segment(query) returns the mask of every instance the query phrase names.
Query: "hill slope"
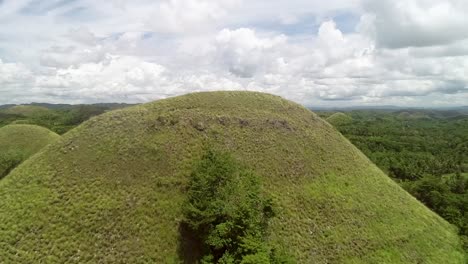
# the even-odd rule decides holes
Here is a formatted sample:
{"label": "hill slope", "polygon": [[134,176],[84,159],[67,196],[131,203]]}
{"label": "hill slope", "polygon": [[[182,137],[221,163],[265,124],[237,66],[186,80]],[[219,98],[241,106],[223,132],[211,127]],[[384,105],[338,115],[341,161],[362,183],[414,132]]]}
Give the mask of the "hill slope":
{"label": "hill slope", "polygon": [[455,229],[417,201],[388,178],[359,151],[331,126],[303,107],[272,95],[246,92],[215,92],[192,94],[111,112],[92,119],[66,134],[63,140],[28,160],[0,182],[0,259],[17,263],[39,262],[94,263],[177,263],[184,258],[179,251],[179,224],[182,217],[181,206],[184,201],[190,173],[207,145],[230,152],[238,161],[251,168],[261,177],[264,189],[273,198],[278,214],[271,224],[270,240],[283,247],[301,263],[463,263],[463,256]]}
{"label": "hill slope", "polygon": [[45,146],[58,140],[60,136],[45,128],[33,125],[9,125],[0,128],[0,178],[4,177],[11,170],[18,164],[37,152]]}

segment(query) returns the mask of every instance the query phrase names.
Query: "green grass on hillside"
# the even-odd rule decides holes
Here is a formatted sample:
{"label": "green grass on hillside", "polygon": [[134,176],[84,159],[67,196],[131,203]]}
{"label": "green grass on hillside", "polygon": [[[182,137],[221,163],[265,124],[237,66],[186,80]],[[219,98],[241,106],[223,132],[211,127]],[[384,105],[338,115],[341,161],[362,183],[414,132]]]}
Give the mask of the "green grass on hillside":
{"label": "green grass on hillside", "polygon": [[[382,111],[372,110],[356,110],[345,113],[353,118],[352,123],[342,124],[335,124],[336,128],[378,166],[406,190],[436,213],[457,227],[459,234],[464,242],[464,249],[468,254],[468,176],[468,123],[468,115],[462,111],[455,111],[423,109],[408,109],[399,111],[391,110]],[[329,111],[320,114],[331,115]]]}
{"label": "green grass on hillside", "polygon": [[0,182],[0,259],[8,263],[181,263],[186,256],[180,253],[180,233],[178,228],[183,218],[182,206],[185,200],[191,172],[202,156],[207,145],[231,154],[239,162],[259,175],[264,192],[273,199],[277,212],[270,225],[268,240],[302,263],[465,263],[459,239],[454,228],[407,193],[391,180],[330,125],[305,108],[276,96],[247,92],[214,92],[192,94],[107,113],[91,119],[65,135],[62,140],[26,161]]}
{"label": "green grass on hillside", "polygon": [[47,129],[33,125],[9,125],[0,128],[0,179],[7,175],[9,171],[10,171],[20,163],[47,145],[58,140],[61,137]]}
{"label": "green grass on hillside", "polygon": [[326,121],[333,125],[342,125],[350,123],[353,121],[352,117],[344,113],[338,112],[337,112],[326,118]]}

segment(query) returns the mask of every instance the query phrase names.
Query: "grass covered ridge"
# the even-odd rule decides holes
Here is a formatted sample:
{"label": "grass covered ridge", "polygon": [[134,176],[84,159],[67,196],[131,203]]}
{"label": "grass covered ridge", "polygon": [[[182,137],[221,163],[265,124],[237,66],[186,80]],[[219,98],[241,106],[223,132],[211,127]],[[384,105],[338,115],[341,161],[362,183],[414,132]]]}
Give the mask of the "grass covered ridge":
{"label": "grass covered ridge", "polygon": [[453,227],[413,198],[385,175],[329,124],[305,108],[276,96],[249,92],[214,92],[191,94],[115,111],[96,117],[64,135],[63,140],[28,160],[0,182],[0,258],[7,262],[28,263],[39,261],[77,263],[89,262],[114,263],[152,262],[157,263],[180,263],[184,257],[180,254],[179,225],[184,220],[183,209],[191,174],[201,158],[207,145],[231,153],[233,157],[258,175],[262,183],[262,191],[268,194],[277,208],[276,215],[270,222],[267,240],[284,250],[300,263],[464,263],[464,257],[457,234]]}

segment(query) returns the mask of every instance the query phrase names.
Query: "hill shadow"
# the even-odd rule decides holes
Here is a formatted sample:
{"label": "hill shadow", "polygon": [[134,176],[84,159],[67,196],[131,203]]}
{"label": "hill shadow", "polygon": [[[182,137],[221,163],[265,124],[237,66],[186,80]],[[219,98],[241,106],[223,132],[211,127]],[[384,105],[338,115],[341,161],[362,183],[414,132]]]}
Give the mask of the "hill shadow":
{"label": "hill shadow", "polygon": [[192,231],[186,223],[181,222],[178,227],[179,233],[179,240],[178,253],[179,257],[183,262],[185,264],[194,264],[199,263],[202,256],[202,243]]}

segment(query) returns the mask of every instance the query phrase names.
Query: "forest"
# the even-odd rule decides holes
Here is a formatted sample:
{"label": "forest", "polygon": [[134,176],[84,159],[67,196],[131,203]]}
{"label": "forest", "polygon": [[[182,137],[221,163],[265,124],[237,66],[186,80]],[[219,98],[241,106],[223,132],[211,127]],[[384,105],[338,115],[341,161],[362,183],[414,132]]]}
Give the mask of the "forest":
{"label": "forest", "polygon": [[322,111],[318,114],[326,119],[378,166],[401,186],[420,201],[458,228],[464,242],[465,250],[467,249],[468,223],[468,116],[466,112],[460,111],[412,109],[408,110],[355,110],[343,112],[331,111]]}

